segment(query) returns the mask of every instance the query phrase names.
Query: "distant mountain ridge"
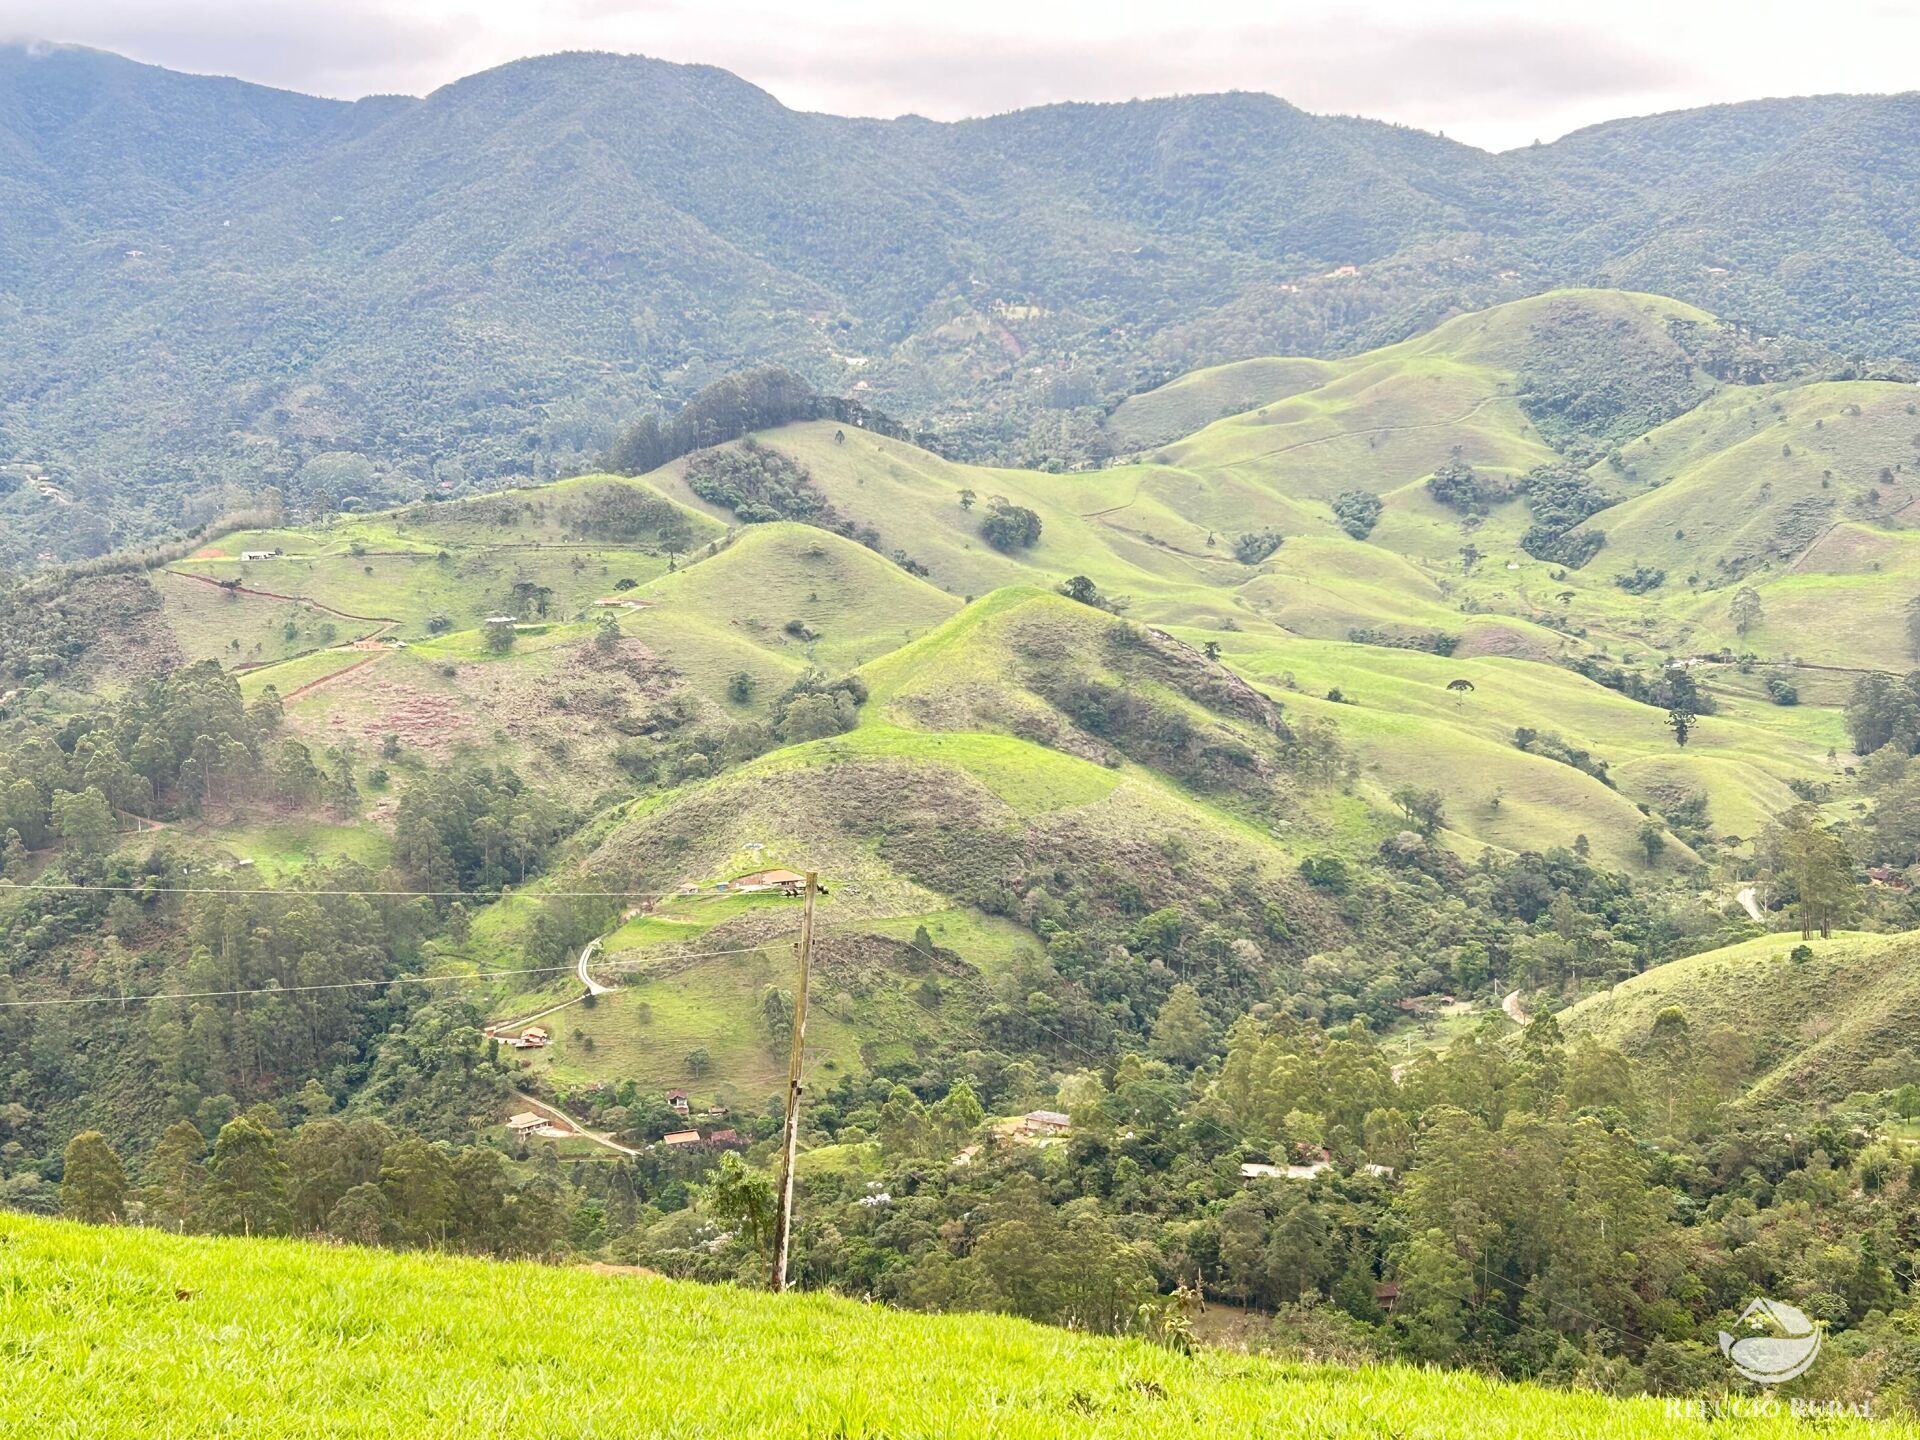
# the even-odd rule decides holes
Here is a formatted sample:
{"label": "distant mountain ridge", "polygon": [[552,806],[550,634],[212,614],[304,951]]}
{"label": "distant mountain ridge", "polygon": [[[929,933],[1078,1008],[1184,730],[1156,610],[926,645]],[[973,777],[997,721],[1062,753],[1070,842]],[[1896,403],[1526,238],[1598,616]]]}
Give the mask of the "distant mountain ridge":
{"label": "distant mountain ridge", "polygon": [[1406,336],[1456,312],[1574,282],[1656,290],[1853,354],[1920,353],[1920,98],[1847,96],[1759,102],[1600,125],[1550,145],[1498,155],[1379,121],[1312,116],[1270,96],[1240,93],[1103,105],[1067,103],[956,124],[798,114],[728,71],[599,53],[521,60],[413,99],[322,100],[64,47],[0,46],[0,562],[81,556],[193,521],[268,483],[298,499],[321,488],[380,501],[551,476],[580,467],[636,412],[672,406],[718,374],[772,360],[942,433],[955,453],[1056,465],[1098,458],[1117,443],[1102,421],[1119,398],[1203,364],[1262,354],[1335,355]]}

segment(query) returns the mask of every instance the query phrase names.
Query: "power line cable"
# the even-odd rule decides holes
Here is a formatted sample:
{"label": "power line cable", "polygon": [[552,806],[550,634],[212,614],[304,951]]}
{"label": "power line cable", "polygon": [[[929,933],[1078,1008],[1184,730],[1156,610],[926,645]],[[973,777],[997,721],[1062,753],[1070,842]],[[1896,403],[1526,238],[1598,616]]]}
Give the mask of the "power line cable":
{"label": "power line cable", "polygon": [[584,891],[488,890],[405,890],[347,889],[260,886],[256,887],[213,887],[144,885],[118,885],[72,882],[32,882],[24,884],[0,879],[0,890],[58,892],[202,895],[354,896],[372,898],[470,898],[496,902],[508,899],[545,900],[587,898],[612,899],[640,898],[651,902],[669,897],[637,890]]}
{"label": "power line cable", "polygon": [[[161,1000],[182,1000],[272,995],[384,986],[409,983],[434,984],[479,983],[531,975],[576,973],[577,962],[564,965],[441,975],[411,974],[347,981],[297,985],[282,985],[195,992],[163,992],[121,997],[114,995],[41,998],[0,1002],[0,1009],[143,1003]],[[761,952],[766,945],[703,951],[632,961],[612,961],[594,966],[601,971],[622,970],[661,959],[700,959]]]}

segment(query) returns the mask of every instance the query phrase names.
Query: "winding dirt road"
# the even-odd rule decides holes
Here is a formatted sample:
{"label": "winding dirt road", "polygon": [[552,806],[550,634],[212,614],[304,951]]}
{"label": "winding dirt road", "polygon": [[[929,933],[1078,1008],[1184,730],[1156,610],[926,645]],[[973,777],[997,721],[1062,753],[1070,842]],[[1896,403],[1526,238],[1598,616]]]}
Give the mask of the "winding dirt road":
{"label": "winding dirt road", "polygon": [[603,984],[593,977],[589,970],[589,963],[601,944],[604,937],[597,937],[586,945],[580,953],[576,971],[577,977],[585,988],[587,995],[595,996],[611,992],[613,987]]}

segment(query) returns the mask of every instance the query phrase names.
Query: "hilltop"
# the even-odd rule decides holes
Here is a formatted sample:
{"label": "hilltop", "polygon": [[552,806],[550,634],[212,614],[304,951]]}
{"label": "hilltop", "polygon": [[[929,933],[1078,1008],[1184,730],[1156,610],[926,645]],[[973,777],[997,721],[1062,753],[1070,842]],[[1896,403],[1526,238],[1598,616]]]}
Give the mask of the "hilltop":
{"label": "hilltop", "polygon": [[750,363],[783,362],[831,394],[852,393],[942,435],[945,448],[973,459],[1083,463],[1209,420],[1234,398],[1128,399],[1197,367],[1270,355],[1345,356],[1427,330],[1449,316],[1591,279],[1675,295],[1770,333],[1801,334],[1847,357],[1915,353],[1916,274],[1898,217],[1912,208],[1912,97],[1820,97],[1622,121],[1505,156],[1365,119],[1313,116],[1269,95],[1202,95],[1115,105],[1064,104],[956,124],[799,114],[726,71],[598,53],[518,61],[415,98],[326,101],[62,46],[0,47],[0,414],[0,555],[15,565],[101,554],[218,512],[270,484],[300,506],[325,490],[381,506],[453,486],[484,490],[581,470],[629,416],[676,406],[708,381]]}
{"label": "hilltop", "polygon": [[[822,1295],[777,1297],[659,1279],[265,1240],[204,1240],[8,1217],[0,1220],[0,1312],[10,1333],[35,1338],[1,1401],[0,1422],[76,1435],[175,1435],[186,1429],[279,1437],[329,1435],[467,1436],[510,1417],[523,1428],[675,1435],[1150,1436],[1174,1429],[1220,1435],[1376,1435],[1383,1423],[1415,1425],[1427,1436],[1691,1435],[1699,1421],[1671,1415],[1660,1402],[1562,1393],[1409,1367],[1342,1369],[1207,1352],[1189,1356],[1137,1340],[1096,1339],[1005,1317],[911,1315]],[[1802,1422],[1787,1417],[1743,1422],[1744,1434],[1789,1434]],[[610,1339],[643,1337],[643,1365]],[[1830,1433],[1857,1433],[1843,1420]]]}

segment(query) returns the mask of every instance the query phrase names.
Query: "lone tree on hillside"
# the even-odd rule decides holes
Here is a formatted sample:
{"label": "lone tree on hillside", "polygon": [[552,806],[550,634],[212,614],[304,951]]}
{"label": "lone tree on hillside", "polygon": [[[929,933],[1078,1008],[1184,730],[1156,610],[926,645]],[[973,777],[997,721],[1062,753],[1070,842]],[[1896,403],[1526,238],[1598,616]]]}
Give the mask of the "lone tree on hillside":
{"label": "lone tree on hillside", "polygon": [[1668,711],[1666,723],[1673,733],[1678,746],[1685,747],[1698,722],[1698,715],[1688,707],[1676,707]]}
{"label": "lone tree on hillside", "polygon": [[221,1127],[207,1175],[206,1214],[216,1230],[225,1233],[271,1235],[285,1230],[290,1217],[286,1192],[287,1166],[272,1132],[248,1116],[241,1116]]}
{"label": "lone tree on hillside", "polygon": [[89,786],[78,794],[62,791],[54,792],[51,810],[53,828],[77,853],[87,856],[102,855],[113,846],[115,823],[110,806],[98,786]]}
{"label": "lone tree on hillside", "polygon": [[148,1219],[182,1234],[197,1221],[200,1210],[200,1190],[206,1174],[200,1160],[205,1145],[202,1135],[190,1120],[181,1119],[164,1132],[142,1168],[145,1184],[141,1195]]}
{"label": "lone tree on hillside", "polygon": [[776,1207],[776,1197],[772,1176],[748,1167],[737,1154],[727,1153],[722,1159],[710,1182],[698,1191],[702,1209],[743,1234],[756,1253],[766,1252],[772,1237]]}
{"label": "lone tree on hillside", "polygon": [[1695,1052],[1690,1023],[1684,1010],[1677,1006],[1666,1006],[1656,1016],[1648,1036],[1649,1051],[1657,1060],[1657,1071],[1666,1102],[1666,1122],[1670,1131],[1673,1127],[1678,1104],[1694,1068]]}
{"label": "lone tree on hillside", "polygon": [[1400,787],[1393,792],[1391,798],[1401,810],[1409,826],[1429,839],[1445,822],[1445,799],[1438,790],[1417,788],[1409,785]]}
{"label": "lone tree on hillside", "polygon": [[488,650],[495,654],[503,654],[510,650],[515,642],[516,634],[514,622],[507,617],[493,617],[486,622],[484,630],[484,642]]}
{"label": "lone tree on hillside", "polygon": [[1637,838],[1644,851],[1649,865],[1655,864],[1666,849],[1667,842],[1664,830],[1655,822],[1650,820],[1643,823],[1638,831]]}
{"label": "lone tree on hillside", "polygon": [[1041,517],[1031,509],[1014,505],[1003,497],[995,497],[990,501],[988,513],[980,528],[980,535],[994,548],[1005,553],[1033,547],[1040,538],[1042,527]]}
{"label": "lone tree on hillside", "polygon": [[1762,603],[1758,592],[1749,586],[1742,586],[1734,595],[1730,604],[1729,613],[1738,634],[1744,636],[1763,619]]}
{"label": "lone tree on hillside", "polygon": [[1095,582],[1085,575],[1074,575],[1057,587],[1059,593],[1080,603],[1096,607],[1101,606],[1101,595]]}
{"label": "lone tree on hillside", "polygon": [[1189,983],[1181,982],[1174,987],[1161,1007],[1152,1028],[1150,1043],[1152,1053],[1162,1059],[1189,1066],[1197,1064],[1204,1059],[1212,1046],[1214,1027],[1197,991]]}
{"label": "lone tree on hillside", "polygon": [[121,1160],[99,1130],[87,1130],[74,1136],[66,1147],[60,1195],[63,1212],[86,1223],[103,1224],[118,1220],[122,1217],[126,1186],[126,1176]]}

